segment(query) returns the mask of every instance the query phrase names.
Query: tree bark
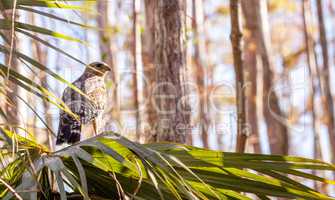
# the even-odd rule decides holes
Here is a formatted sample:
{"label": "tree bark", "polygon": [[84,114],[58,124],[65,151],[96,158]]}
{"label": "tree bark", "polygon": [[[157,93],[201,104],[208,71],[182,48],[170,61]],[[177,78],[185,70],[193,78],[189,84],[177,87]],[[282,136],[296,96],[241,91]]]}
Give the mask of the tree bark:
{"label": "tree bark", "polygon": [[157,0],[155,8],[155,62],[156,74],[155,101],[158,114],[157,124],[156,141],[165,141],[185,143],[187,134],[190,134],[190,108],[186,99],[187,89],[185,82],[186,61],[185,54],[185,39],[184,0],[172,0],[168,1],[164,0]]}
{"label": "tree bark", "polygon": [[[245,86],[246,100],[246,105],[247,115],[246,113],[247,123],[250,128],[250,142],[252,146],[255,153],[261,153],[260,140],[259,142],[258,118],[257,109],[259,109],[259,105],[257,103],[257,92],[258,88],[257,81],[257,77],[259,76],[257,72],[257,33],[256,28],[257,30],[257,24],[256,20],[245,20],[244,30],[245,28],[246,32],[244,39],[244,55],[243,57],[245,73],[245,82],[247,85]],[[249,16],[253,15],[253,19],[256,19],[256,15],[247,10],[248,3],[242,1],[242,10],[245,16]]]}
{"label": "tree bark", "polygon": [[270,44],[269,37],[267,31],[268,26],[265,20],[266,6],[266,1],[262,0],[242,0],[242,6],[246,22],[250,26],[250,30],[247,30],[247,34],[248,32],[256,37],[255,47],[257,54],[261,58],[263,75],[263,113],[265,120],[271,149],[271,153],[276,154],[288,154],[288,132],[287,128],[284,123],[279,119],[285,119],[280,107],[278,98],[275,92],[272,91],[274,84],[273,82],[274,78],[274,70],[272,69],[272,65],[270,57]]}
{"label": "tree bark", "polygon": [[331,147],[332,163],[335,163],[335,129],[334,108],[332,96],[331,91],[331,84],[329,78],[330,71],[329,56],[328,48],[326,31],[324,21],[324,16],[322,8],[322,0],[317,0],[316,2],[318,18],[319,28],[319,36],[322,53],[323,66],[320,72],[320,76],[321,84],[322,95],[321,100],[322,98],[323,113],[328,130],[329,139]]}
{"label": "tree bark", "polygon": [[[312,126],[314,137],[314,141],[313,149],[314,156],[313,154],[314,159],[322,159],[321,152],[320,144],[319,119],[318,120],[315,98],[316,93],[320,88],[318,76],[317,62],[315,57],[314,50],[314,43],[313,39],[311,35],[311,29],[309,25],[311,19],[310,2],[309,0],[302,0],[301,7],[302,5],[302,11],[303,27],[305,44],[306,46],[305,51],[307,58],[308,70],[310,78],[310,84],[309,88],[310,92],[310,108],[312,119]],[[315,189],[319,190],[322,189],[315,180],[314,185]],[[316,175],[317,171],[312,172]]]}
{"label": "tree bark", "polygon": [[[8,88],[6,92],[6,96],[4,100],[3,110],[6,114],[7,122],[14,127],[19,125],[19,112],[18,97],[17,97],[19,90],[17,84],[13,84],[13,83],[6,80],[4,82],[6,86]],[[15,50],[18,45],[18,39],[15,34],[15,30],[14,33],[11,29],[3,31],[3,35],[5,39],[11,44],[5,43],[6,48],[10,49],[9,54],[5,54],[5,64],[11,69],[15,71],[18,71],[18,63],[17,58],[15,54],[11,54],[11,49]],[[12,10],[2,10],[1,13],[3,17],[9,20],[17,20],[18,18],[18,14],[14,12],[14,16],[13,18],[13,13],[14,9]]]}
{"label": "tree bark", "polygon": [[209,147],[208,134],[209,123],[208,114],[208,107],[207,98],[208,94],[207,87],[205,81],[206,76],[207,78],[207,73],[205,63],[205,44],[204,21],[203,4],[203,0],[193,0],[193,16],[194,40],[194,49],[195,73],[197,86],[199,89],[199,116],[200,134],[202,139],[203,147],[208,148]]}
{"label": "tree bark", "polygon": [[[46,65],[47,63],[47,51],[42,49],[41,45],[36,41],[32,39],[33,56],[34,54],[35,59],[39,61],[42,65]],[[53,122],[51,114],[49,113],[50,107],[50,103],[44,100],[43,102],[44,116],[45,121],[47,126],[49,126],[45,129],[48,130],[48,127],[52,127]],[[49,87],[47,76],[46,72],[42,71],[41,71],[37,74],[39,74],[39,80],[42,86],[43,87],[48,89]],[[47,136],[47,144],[52,152],[55,148],[54,147],[54,142],[53,144],[54,139],[52,133],[49,131],[46,132]],[[32,24],[35,24],[35,21],[34,14],[31,14],[31,20]]]}
{"label": "tree bark", "polygon": [[245,95],[243,90],[244,82],[243,66],[241,46],[241,41],[242,35],[240,30],[239,9],[239,0],[230,0],[231,26],[231,40],[233,52],[233,56],[235,69],[235,82],[237,113],[237,136],[236,151],[242,153],[245,151],[245,147],[247,138],[247,132],[245,132],[244,127],[246,123],[245,102]]}
{"label": "tree bark", "polygon": [[[187,45],[186,48],[186,62],[187,70],[188,72],[187,77],[194,78],[197,76],[194,73],[194,68],[195,68],[193,56],[194,45]],[[194,22],[194,18],[186,17],[185,20],[185,29],[188,30],[194,30],[193,28]],[[193,134],[189,134],[187,135],[186,136],[186,140],[185,144],[189,145],[193,145]],[[186,7],[184,8],[188,8],[190,3],[193,5],[193,2],[191,1],[186,1],[185,4]],[[185,16],[187,16],[187,9],[185,9]],[[193,120],[191,116],[191,121],[192,125],[194,123],[196,123],[192,121]],[[193,78],[192,81],[194,81]],[[189,90],[191,90],[190,87]],[[193,32],[194,34],[194,31]]]}
{"label": "tree bark", "polygon": [[146,121],[146,125],[144,139],[146,143],[153,140],[155,132],[155,123],[157,118],[157,114],[154,105],[154,101],[152,92],[154,88],[155,84],[155,73],[154,60],[155,54],[154,56],[155,49],[154,44],[155,46],[154,23],[155,0],[144,0],[145,10],[145,27],[143,36],[142,51],[142,57],[144,76],[145,78],[144,95],[147,99],[145,103]]}
{"label": "tree bark", "polygon": [[101,55],[101,60],[106,63],[111,67],[111,73],[109,73],[108,80],[110,82],[107,89],[111,92],[112,98],[107,100],[107,106],[108,104],[107,112],[109,113],[109,117],[114,120],[119,120],[120,116],[119,112],[119,108],[118,87],[118,72],[117,68],[114,63],[114,51],[112,47],[111,34],[110,36],[108,32],[109,26],[109,22],[108,18],[110,17],[108,11],[108,1],[97,1],[97,9],[98,13],[97,22],[98,26],[100,29],[98,34],[99,36],[99,47]]}
{"label": "tree bark", "polygon": [[140,0],[133,0],[133,57],[134,61],[133,78],[133,84],[134,106],[136,110],[136,141],[140,142],[142,133],[141,124],[142,118],[140,109],[140,105],[142,102],[142,96],[141,94],[142,90],[139,91],[139,78],[138,80],[140,70],[141,60],[141,28],[139,20],[140,4]]}

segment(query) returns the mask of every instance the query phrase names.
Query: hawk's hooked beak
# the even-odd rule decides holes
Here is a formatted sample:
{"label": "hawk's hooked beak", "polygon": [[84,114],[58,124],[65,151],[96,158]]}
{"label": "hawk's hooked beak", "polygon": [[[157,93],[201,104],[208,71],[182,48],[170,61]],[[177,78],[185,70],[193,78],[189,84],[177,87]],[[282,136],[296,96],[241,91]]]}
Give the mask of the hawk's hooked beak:
{"label": "hawk's hooked beak", "polygon": [[106,71],[111,71],[112,70],[110,66],[105,63],[99,63],[98,66],[98,68],[103,70]]}

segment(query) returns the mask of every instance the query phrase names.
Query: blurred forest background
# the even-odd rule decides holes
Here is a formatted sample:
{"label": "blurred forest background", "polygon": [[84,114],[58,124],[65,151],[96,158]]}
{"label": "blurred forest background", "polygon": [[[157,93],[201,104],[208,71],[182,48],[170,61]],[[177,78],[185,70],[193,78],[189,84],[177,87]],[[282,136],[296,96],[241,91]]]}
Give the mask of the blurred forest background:
{"label": "blurred forest background", "polygon": [[[247,144],[246,151],[279,154],[290,154],[321,158],[329,161],[335,152],[335,127],[332,92],[334,84],[332,76],[334,69],[334,51],[333,30],[335,26],[335,3],[331,1],[276,0],[260,1],[241,1],[240,25],[242,34],[242,50],[245,102],[247,123],[243,127],[247,135]],[[76,59],[73,59],[36,41],[19,31],[15,35],[15,47],[24,54],[32,57],[69,81],[74,81],[84,70],[84,63],[99,60],[104,61],[113,67],[112,87],[116,94],[114,99],[109,99],[113,111],[110,117],[112,129],[134,140],[142,142],[150,140],[150,128],[156,120],[155,110],[151,100],[152,85],[155,75],[153,63],[155,58],[154,15],[149,7],[154,5],[154,1],[128,0],[124,1],[113,0],[93,2],[89,1],[77,2],[81,7],[80,11],[38,8],[35,13],[28,10],[18,10],[15,17],[21,22],[41,26],[80,39],[82,43],[56,39],[44,35],[38,36]],[[202,147],[231,151],[235,150],[237,134],[236,93],[236,78],[230,39],[231,30],[229,10],[229,1],[199,0],[185,1],[186,60],[188,95],[192,111],[191,133],[187,138],[187,143]],[[41,120],[28,109],[26,103],[35,110],[50,128],[55,132],[58,124],[58,108],[19,88],[13,87],[11,92],[19,94],[20,98],[16,97],[5,106],[13,124],[21,124],[34,133],[39,133],[39,141],[47,144],[49,140],[54,140]],[[14,69],[47,88],[60,97],[65,86],[43,72],[11,58]],[[61,21],[38,14],[38,10],[51,15],[61,16],[67,21]],[[9,56],[1,56],[8,62]],[[80,23],[79,28],[72,21]]]}
{"label": "blurred forest background", "polygon": [[[286,155],[295,155],[318,159],[335,163],[335,115],[334,111],[335,39],[335,2],[331,0],[242,0],[238,7],[231,6],[229,0],[185,0],[179,14],[165,19],[164,16],[173,13],[173,8],[154,12],[155,0],[99,0],[97,1],[60,1],[65,9],[54,9],[43,7],[20,7],[14,11],[1,9],[3,18],[0,22],[2,40],[0,47],[2,62],[18,73],[60,97],[68,82],[76,80],[84,70],[86,64],[95,61],[104,61],[112,67],[108,85],[112,98],[108,99],[108,111],[104,116],[108,122],[108,128],[134,141],[142,143],[166,141],[178,142],[216,150]],[[17,132],[35,134],[37,140],[55,150],[55,134],[58,125],[59,109],[56,105],[40,98],[30,91],[9,82],[4,77],[1,92],[9,95],[1,100],[1,122],[24,129]],[[163,129],[164,119],[186,122],[180,132]],[[155,95],[176,95],[178,100],[183,100],[182,108],[167,103],[166,99],[157,100]],[[158,87],[164,81],[176,84],[177,88],[170,89]],[[10,24],[3,19],[14,19],[22,23],[12,30]],[[176,109],[173,114],[159,113],[163,109]],[[167,135],[159,135],[157,130],[170,132]],[[2,1],[1,8],[7,5],[13,1]],[[185,31],[185,37],[180,35],[179,29]],[[171,41],[181,40],[171,46]],[[2,72],[6,73],[6,69],[1,65]],[[173,66],[169,70],[163,66]],[[180,111],[187,109],[186,114]],[[30,61],[27,56],[35,59]]]}
{"label": "blurred forest background", "polygon": [[[334,84],[332,76],[334,72],[334,50],[335,4],[332,0],[317,1],[287,0],[241,1],[240,25],[242,34],[242,50],[244,82],[243,88],[244,94],[246,122],[242,128],[247,136],[246,152],[301,155],[330,161],[335,151],[335,126],[332,91]],[[81,44],[65,40],[51,38],[43,35],[38,36],[82,62],[77,61],[34,40],[18,31],[15,38],[15,47],[24,54],[32,57],[69,81],[74,81],[84,70],[83,64],[98,60],[104,61],[113,67],[112,87],[115,92],[114,99],[109,99],[112,111],[109,117],[112,129],[133,140],[143,142],[150,140],[157,115],[151,98],[153,89],[152,84],[155,80],[154,64],[155,60],[154,14],[150,8],[155,5],[153,0],[111,0],[93,2],[89,1],[77,2],[82,10],[58,10],[46,8],[37,8],[42,12],[61,17],[68,21],[57,21],[26,10],[18,10],[16,16],[19,21],[47,28],[81,40]],[[199,0],[189,0],[185,2],[186,60],[186,82],[189,90],[188,97],[192,111],[190,128],[192,133],[186,137],[187,143],[202,147],[234,152],[237,141],[236,83],[240,84],[233,62],[233,55],[230,38],[231,31],[229,8],[229,1]],[[42,122],[25,104],[33,108],[51,129],[55,132],[58,124],[58,108],[19,88],[13,87],[12,92],[20,95],[4,106],[13,123],[22,125],[38,135],[40,142],[53,146],[54,138]],[[21,62],[11,58],[14,69],[47,88],[59,97],[67,84],[62,84],[42,71],[32,68]],[[80,23],[78,28],[72,21]],[[8,56],[1,57],[8,62]]]}
{"label": "blurred forest background", "polygon": [[[280,154],[291,154],[322,158],[329,161],[335,150],[335,129],[332,92],[334,84],[332,76],[334,68],[334,48],[335,4],[332,0],[317,1],[282,0],[241,1],[240,25],[242,33],[242,50],[245,100],[246,104],[245,114],[247,119],[244,129],[247,133],[247,151]],[[142,142],[150,140],[150,127],[154,125],[157,119],[151,100],[152,86],[155,74],[153,69],[155,45],[153,32],[154,24],[154,15],[149,8],[154,5],[153,1],[129,0],[124,1],[113,0],[109,1],[90,1],[76,2],[82,10],[76,10],[37,8],[42,12],[61,17],[68,21],[59,21],[19,9],[15,17],[21,22],[41,26],[81,40],[81,44],[67,40],[60,40],[41,35],[33,35],[39,37],[82,62],[77,61],[34,40],[18,31],[15,35],[15,47],[23,53],[35,59],[70,82],[75,80],[84,70],[84,63],[95,61],[104,61],[113,67],[112,90],[117,92],[115,99],[109,99],[113,111],[109,117],[112,122],[112,129],[134,140]],[[235,150],[237,134],[236,95],[236,72],[233,62],[233,54],[230,39],[230,28],[229,1],[199,0],[189,0],[185,2],[186,59],[188,98],[192,111],[191,135],[187,136],[187,143],[202,147],[231,151]],[[11,123],[23,125],[33,133],[39,133],[39,141],[46,144],[53,139],[42,120],[55,132],[58,124],[58,108],[19,88],[13,87],[11,91],[20,95],[4,106],[10,117]],[[59,97],[66,86],[44,72],[30,67],[14,57],[10,59],[14,69],[47,88]],[[28,108],[26,103],[38,113],[41,119]],[[72,20],[81,23],[79,27],[73,25]],[[10,56],[1,56],[7,63]],[[11,34],[7,31],[2,34]]]}

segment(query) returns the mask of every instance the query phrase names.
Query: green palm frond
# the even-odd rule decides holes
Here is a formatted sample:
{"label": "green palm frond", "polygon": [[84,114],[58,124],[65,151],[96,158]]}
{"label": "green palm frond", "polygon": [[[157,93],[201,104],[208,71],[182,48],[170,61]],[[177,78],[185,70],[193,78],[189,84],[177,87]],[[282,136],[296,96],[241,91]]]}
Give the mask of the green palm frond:
{"label": "green palm frond", "polygon": [[[16,158],[1,171],[1,178],[7,181],[24,198],[35,192],[35,196],[51,199],[55,196],[65,199],[69,199],[80,196],[84,199],[104,198],[109,199],[118,199],[124,197],[138,199],[251,199],[246,194],[253,194],[264,200],[270,197],[283,197],[291,199],[299,198],[306,199],[334,199],[315,191],[315,190],[296,181],[297,176],[329,184],[334,182],[317,176],[308,174],[300,170],[311,169],[335,171],[335,166],[317,160],[286,156],[229,153],[209,150],[178,144],[154,144],[142,145],[132,142],[117,134],[110,133],[86,140],[53,153],[47,151],[45,147],[37,144],[33,141],[18,137],[19,149],[15,152]],[[14,195],[4,185],[0,185],[3,190],[2,199],[10,199]],[[4,147],[2,151],[4,156],[11,156],[12,152]],[[53,180],[56,180],[57,190],[52,189]],[[21,191],[30,191],[29,193]]]}
{"label": "green palm frond", "polygon": [[[291,199],[334,199],[298,182],[296,178],[301,178],[334,185],[334,181],[305,172],[305,170],[335,171],[335,167],[330,164],[317,160],[286,156],[229,153],[209,150],[178,144],[170,144],[166,143],[141,145],[133,142],[115,133],[108,133],[89,139],[55,152],[51,152],[44,146],[39,144],[32,138],[24,138],[1,126],[0,131],[2,145],[0,151],[0,198],[5,200],[14,198],[18,196],[23,199],[63,199],[140,199],[152,200],[163,199],[236,199],[247,200],[251,199],[248,194],[256,195],[261,199],[269,199],[269,197],[283,197]],[[78,59],[48,42],[46,36],[71,42],[84,43],[77,38],[38,26],[17,21],[13,23],[10,19],[0,19],[0,30],[10,30],[14,24],[14,30],[58,52],[79,63],[85,64]],[[17,9],[37,14],[47,18],[83,28],[94,28],[37,9],[36,7],[47,7],[53,9],[88,10],[80,5],[80,0],[17,0]],[[9,75],[9,80],[46,101],[55,105],[69,113],[71,112],[52,92],[20,74],[4,63],[0,65],[1,76]],[[0,34],[6,43],[0,46],[0,52],[7,55],[11,52],[20,60],[45,72],[55,79],[71,87],[81,93],[73,85],[51,70],[34,59],[16,50],[12,51],[7,47],[10,43],[7,36]],[[13,9],[13,0],[1,0],[1,9]],[[0,108],[0,116],[6,117],[5,113]]]}
{"label": "green palm frond", "polygon": [[[78,5],[73,5],[66,3],[69,2],[82,2],[82,0],[68,0],[64,1],[56,0],[17,0],[17,7],[20,8],[20,6],[38,7],[57,8],[61,9],[80,10],[87,10],[87,8],[83,8],[82,6]],[[13,7],[13,1],[11,0],[3,0],[1,1],[3,9],[12,9]],[[94,2],[97,0],[84,0],[86,1],[90,1]]]}

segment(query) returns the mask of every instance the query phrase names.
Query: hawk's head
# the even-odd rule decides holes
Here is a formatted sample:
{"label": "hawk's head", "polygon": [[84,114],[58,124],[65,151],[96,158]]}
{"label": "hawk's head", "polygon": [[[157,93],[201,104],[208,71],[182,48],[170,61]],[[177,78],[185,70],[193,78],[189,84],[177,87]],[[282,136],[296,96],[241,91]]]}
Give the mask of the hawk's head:
{"label": "hawk's head", "polygon": [[97,75],[103,76],[106,72],[110,71],[111,69],[106,63],[102,62],[93,62],[88,65],[86,70]]}

